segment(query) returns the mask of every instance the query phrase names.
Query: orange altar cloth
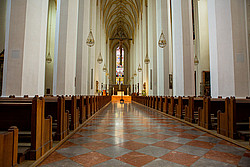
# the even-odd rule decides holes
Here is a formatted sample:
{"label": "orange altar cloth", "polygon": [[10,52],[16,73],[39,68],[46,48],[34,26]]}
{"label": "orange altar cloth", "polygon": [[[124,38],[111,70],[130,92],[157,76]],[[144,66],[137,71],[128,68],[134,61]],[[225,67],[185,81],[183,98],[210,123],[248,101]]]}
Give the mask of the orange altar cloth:
{"label": "orange altar cloth", "polygon": [[[121,96],[115,96],[117,95],[114,96],[113,94],[112,98],[112,102],[120,102]],[[125,103],[126,102],[131,102],[131,96],[122,96],[122,97]]]}

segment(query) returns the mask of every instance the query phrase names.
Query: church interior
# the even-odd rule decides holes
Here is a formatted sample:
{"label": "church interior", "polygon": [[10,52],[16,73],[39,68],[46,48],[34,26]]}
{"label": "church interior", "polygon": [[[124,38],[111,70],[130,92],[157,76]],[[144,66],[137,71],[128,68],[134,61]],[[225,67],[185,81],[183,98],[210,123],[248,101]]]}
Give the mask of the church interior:
{"label": "church interior", "polygon": [[178,167],[190,166],[194,167],[207,166],[215,167],[230,166],[250,167],[250,4],[250,0],[0,0],[0,167],[17,167],[38,166],[47,167],[64,166],[109,167],[113,166]]}

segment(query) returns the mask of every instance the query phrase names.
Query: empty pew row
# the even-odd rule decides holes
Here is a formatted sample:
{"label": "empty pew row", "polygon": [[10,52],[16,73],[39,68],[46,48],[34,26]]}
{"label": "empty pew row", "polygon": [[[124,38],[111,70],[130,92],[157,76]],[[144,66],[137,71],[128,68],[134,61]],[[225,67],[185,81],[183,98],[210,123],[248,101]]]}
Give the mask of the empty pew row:
{"label": "empty pew row", "polygon": [[204,97],[167,97],[145,96],[133,96],[132,100],[136,102],[168,114],[192,123],[196,123],[197,125],[207,129],[212,129],[217,130],[217,133],[231,138],[236,139],[240,138],[244,140],[249,140],[250,130],[249,120],[250,114],[250,99],[236,99],[233,97],[224,99],[221,97],[216,98]]}
{"label": "empty pew row", "polygon": [[7,128],[7,132],[1,132],[0,135],[0,166],[3,167],[16,167],[17,165],[18,146],[18,128],[14,126],[13,126],[8,129]]}
{"label": "empty pew row", "polygon": [[[0,166],[16,166],[16,162],[20,163],[26,159],[36,160],[45,154],[48,150],[52,149],[53,139],[60,141],[68,135],[70,131],[70,125],[74,128],[78,127],[80,123],[83,123],[91,116],[112,100],[110,96],[101,97],[89,96],[52,96],[40,97],[36,96],[33,98],[27,96],[21,97],[9,96],[11,97],[0,97],[0,146],[1,144],[0,153]],[[10,140],[12,132],[10,132],[14,125],[20,130],[13,130],[14,135],[13,140]],[[87,115],[86,108],[90,110],[90,115]],[[13,126],[9,130],[7,128]]]}
{"label": "empty pew row", "polygon": [[65,138],[69,133],[69,111],[67,110],[65,110],[65,97],[63,96],[59,96],[55,97],[45,97],[45,115],[51,115],[53,119],[52,124],[52,129],[55,133],[54,140],[60,141],[61,140]]}
{"label": "empty pew row", "polygon": [[27,157],[28,159],[35,160],[39,158],[47,152],[51,148],[53,143],[52,136],[52,117],[50,116],[45,117],[45,102],[44,98],[40,97],[41,98],[35,97],[32,99],[28,98],[23,100],[20,98],[3,99],[2,97],[0,100],[0,131],[3,131],[9,128],[7,127],[15,126],[19,128],[18,137],[18,150],[19,162]]}
{"label": "empty pew row", "polygon": [[240,138],[244,140],[249,140],[249,133],[250,135],[249,128],[250,106],[250,100],[248,99],[236,99],[233,97],[229,98],[225,98],[225,110],[223,111],[219,110],[218,113],[218,120],[217,133],[221,134],[228,137],[233,138],[233,139]]}

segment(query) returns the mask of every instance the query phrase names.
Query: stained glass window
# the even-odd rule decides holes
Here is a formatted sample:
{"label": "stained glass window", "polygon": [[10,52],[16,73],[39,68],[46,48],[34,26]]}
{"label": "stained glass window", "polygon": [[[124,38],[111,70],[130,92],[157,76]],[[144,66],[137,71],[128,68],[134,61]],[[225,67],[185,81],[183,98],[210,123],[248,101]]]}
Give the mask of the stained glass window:
{"label": "stained glass window", "polygon": [[116,84],[120,84],[118,83],[124,84],[124,50],[122,47],[122,63],[121,65],[120,60],[121,56],[120,55],[121,51],[119,46],[116,50]]}

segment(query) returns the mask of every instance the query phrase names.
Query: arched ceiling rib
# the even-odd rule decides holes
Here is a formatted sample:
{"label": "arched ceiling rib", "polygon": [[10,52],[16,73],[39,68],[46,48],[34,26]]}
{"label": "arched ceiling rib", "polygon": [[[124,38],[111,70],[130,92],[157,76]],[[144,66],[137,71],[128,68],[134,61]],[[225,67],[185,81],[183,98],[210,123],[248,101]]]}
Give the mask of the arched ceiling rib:
{"label": "arched ceiling rib", "polygon": [[[100,0],[101,4],[101,7],[104,20],[102,21],[104,22],[107,36],[107,39],[113,38],[134,39],[134,35],[138,22],[139,17],[140,19],[140,14],[142,7],[141,5],[143,0]],[[120,40],[112,40],[114,41],[110,42],[111,46],[113,46]],[[129,46],[129,41],[127,40],[122,41],[125,45]]]}

